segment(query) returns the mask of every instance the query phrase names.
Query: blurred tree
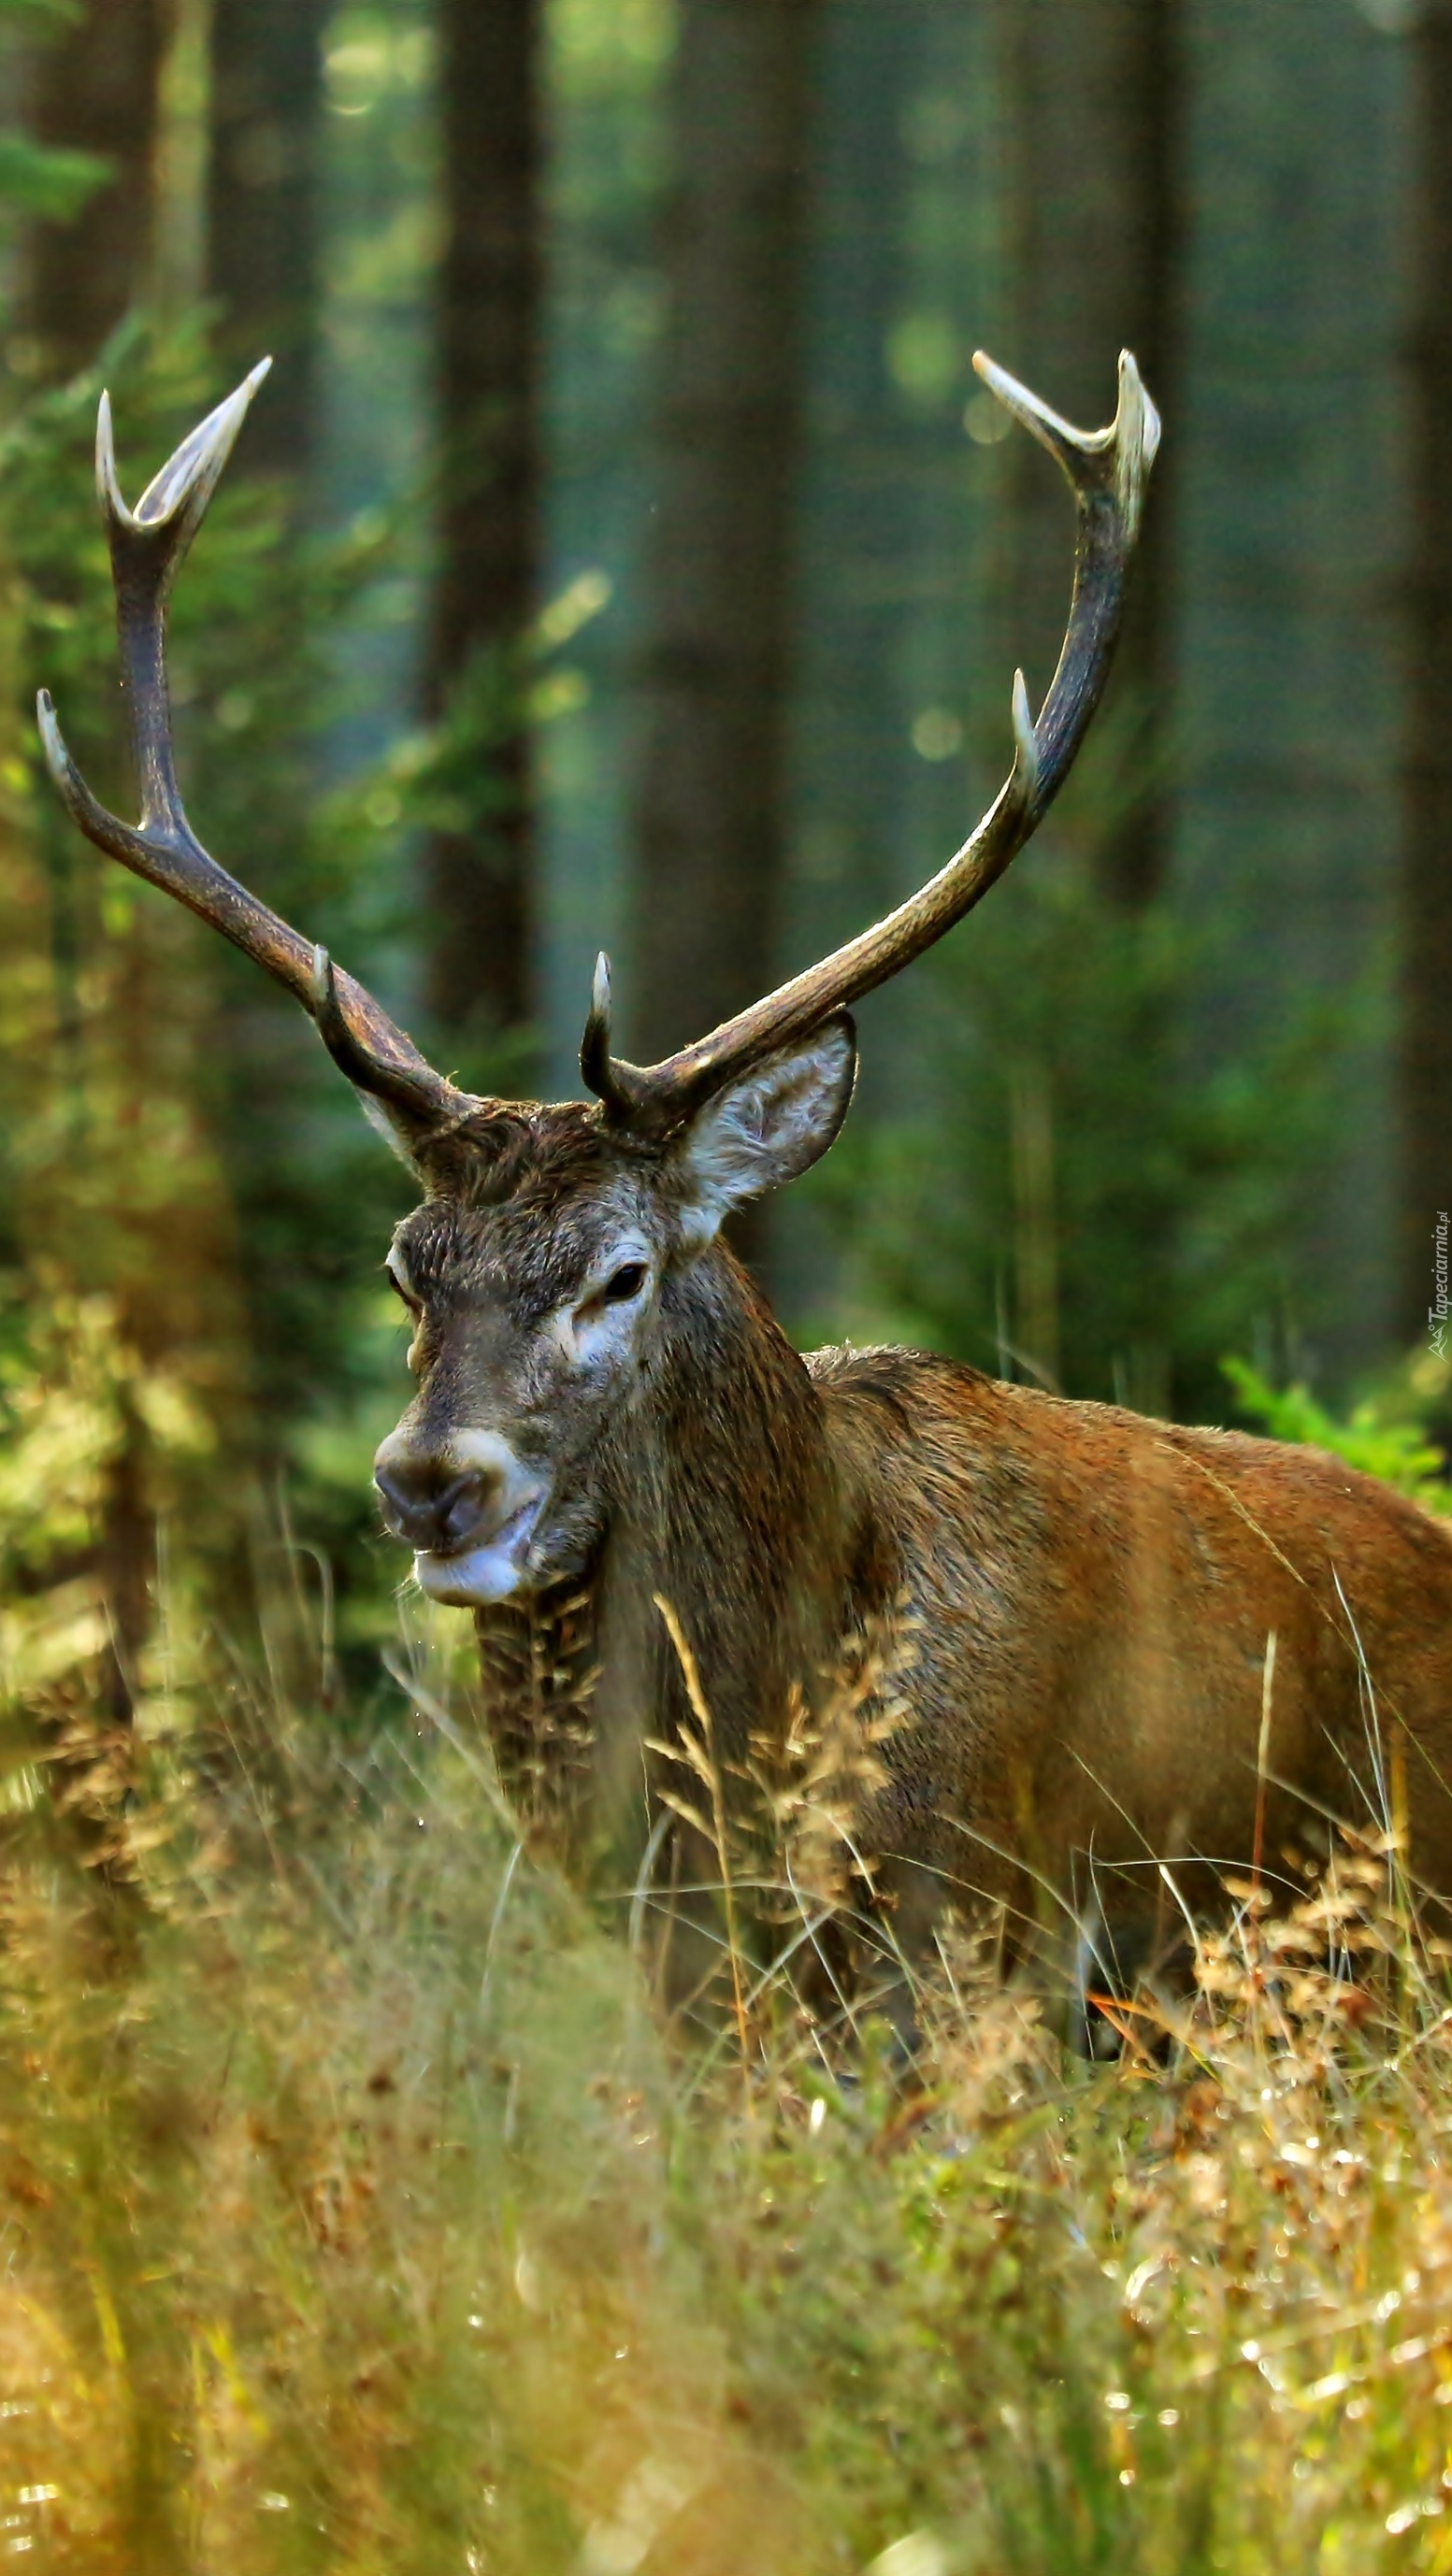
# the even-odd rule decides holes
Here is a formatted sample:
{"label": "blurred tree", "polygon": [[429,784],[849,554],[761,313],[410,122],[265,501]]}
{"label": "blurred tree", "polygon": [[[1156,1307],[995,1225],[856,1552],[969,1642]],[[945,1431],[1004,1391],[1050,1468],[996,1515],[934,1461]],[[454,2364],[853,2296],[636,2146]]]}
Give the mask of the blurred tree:
{"label": "blurred tree", "polygon": [[794,592],[792,522],[804,379],[801,319],[805,174],[819,12],[815,0],[684,0],[674,88],[674,170],[662,245],[669,297],[657,417],[657,498],[650,525],[642,673],[643,727],[636,799],[639,870],[632,1027],[648,1057],[698,1034],[766,988],[774,970],[784,841],[784,784]]}
{"label": "blurred tree", "polygon": [[553,700],[557,721],[538,726],[552,706],[548,690],[535,696],[541,851],[536,967],[540,1011],[551,1042],[543,1083],[557,1096],[576,1086],[583,999],[601,946],[616,956],[628,985],[635,951],[624,926],[633,880],[629,805],[643,542],[653,484],[647,444],[663,305],[657,222],[669,144],[669,87],[676,32],[674,0],[561,0],[547,15],[550,143],[546,184],[548,240],[546,595],[552,628],[570,603],[593,599],[607,611],[582,622],[570,650],[571,705]]}
{"label": "blurred tree", "polygon": [[37,66],[31,123],[34,138],[43,148],[101,156],[109,166],[109,177],[64,219],[39,221],[31,245],[25,319],[36,353],[36,372],[51,378],[68,376],[88,362],[133,302],[145,275],[151,240],[154,166],[162,75],[174,17],[173,0],[88,0],[47,43]]}
{"label": "blurred tree", "polygon": [[[322,38],[327,0],[210,0],[205,279],[218,308],[211,336],[230,380],[270,353],[275,362],[228,472],[231,488],[246,478],[280,478],[280,488],[256,494],[259,533],[270,510],[304,518],[308,475],[318,438],[323,112]],[[246,1287],[256,1358],[253,1380],[267,1414],[261,1440],[273,1448],[279,1422],[299,1404],[299,1377],[318,1383],[317,1335],[307,1310],[325,1306],[317,1269],[333,1259],[317,1221],[323,1181],[316,1137],[297,1138],[299,1037],[284,997],[257,992],[253,975],[216,959],[219,993],[213,1087],[230,1183],[248,1252]],[[267,898],[314,920],[321,889],[308,824],[318,705],[326,687],[308,584],[315,570],[308,550],[295,542],[272,570],[278,599],[231,641],[220,743],[207,745],[209,825],[244,876],[258,875]]]}
{"label": "blurred tree", "polygon": [[[16,110],[29,91],[38,18],[65,18],[63,0],[0,0],[0,91],[9,101],[9,119],[0,135],[0,246],[5,254],[0,281],[7,321],[14,282],[8,252],[15,227],[24,218],[72,219],[110,175],[110,164],[86,151],[44,146],[16,120]],[[27,358],[41,355],[6,336],[2,361],[17,373],[24,374]]]}
{"label": "blurred tree", "polygon": [[1407,355],[1410,7],[1383,0],[1320,11],[1228,0],[1222,10],[1185,12],[1193,112],[1184,185],[1195,214],[1186,243],[1182,388],[1166,411],[1178,588],[1174,894],[1195,947],[1196,969],[1178,1025],[1178,1076],[1194,1092],[1312,1011],[1324,1021],[1313,1085],[1325,1112],[1320,1142],[1281,1221],[1283,1286],[1258,1328],[1265,1367],[1343,1390],[1382,1356],[1396,1327],[1395,912],[1406,673]]}
{"label": "blurred tree", "polygon": [[[56,689],[73,749],[109,790],[118,777],[115,664],[108,577],[89,468],[98,384],[93,370],[39,397],[9,426],[0,473],[0,516],[5,524],[3,761],[9,788],[0,841],[0,1020],[5,1122],[15,1141],[4,1172],[8,1297],[29,1316],[62,1367],[75,1330],[91,1340],[107,1393],[98,1414],[75,1398],[99,1475],[95,1525],[77,1510],[54,1529],[55,1572],[92,1597],[107,1667],[106,1701],[118,1727],[130,1719],[154,1619],[158,1513],[164,1501],[182,1510],[190,1542],[209,1524],[203,1552],[217,1544],[220,1448],[236,1455],[243,1370],[231,1214],[207,1116],[205,1069],[212,1023],[209,977],[194,927],[83,849],[39,768],[32,708],[37,678]],[[148,408],[146,445],[156,459],[173,419],[177,386],[114,338],[110,350],[127,427]],[[167,1462],[178,1429],[190,1463],[180,1492]],[[134,498],[140,477],[123,455],[123,486]]]}
{"label": "blurred tree", "polygon": [[[807,256],[804,455],[796,517],[790,851],[781,942],[784,968],[823,954],[908,893],[960,838],[967,793],[960,761],[922,758],[913,731],[925,706],[952,738],[970,685],[977,605],[979,456],[966,471],[962,404],[973,385],[968,353],[986,332],[981,309],[983,246],[977,214],[990,120],[980,11],[902,0],[897,8],[826,11],[815,75]],[[859,1014],[863,1061],[851,1126],[860,1141],[870,1123],[920,1098],[933,1047],[924,1029],[922,980],[909,975],[866,1000]],[[812,1183],[770,1205],[771,1284],[804,1330],[838,1330],[853,1265],[844,1240],[844,1275],[827,1286],[830,1245]],[[874,1217],[864,1196],[857,1221],[869,1231]]]}
{"label": "blurred tree", "polygon": [[230,370],[240,374],[266,352],[277,362],[267,399],[257,411],[241,461],[249,471],[302,473],[313,444],[319,280],[320,131],[322,108],[321,37],[329,0],[212,0],[210,138],[208,201],[208,288],[222,308],[217,338]]}
{"label": "blurred tree", "polygon": [[[1000,0],[1010,102],[1009,259],[1016,272],[1016,346],[1008,360],[1053,406],[1084,426],[1098,426],[1112,411],[1116,353],[1131,348],[1156,399],[1174,426],[1175,304],[1181,248],[1179,193],[1182,155],[1180,0]],[[1152,770],[1163,764],[1163,732],[1172,681],[1169,476],[1161,454],[1114,685],[1116,699],[1132,698]],[[1021,539],[1012,592],[1016,628],[1022,611],[1031,695],[1037,706],[1047,688],[1063,622],[1065,498],[1022,441],[1009,448]],[[1099,851],[1099,873],[1106,892],[1130,905],[1146,902],[1165,882],[1170,822],[1158,779],[1128,805]]]}
{"label": "blurred tree", "polygon": [[[1157,467],[1116,670],[1095,752],[1114,751],[1119,778],[1099,800],[1088,837],[1093,891],[1125,917],[1122,955],[1081,953],[1084,974],[1110,974],[1123,1015],[1117,1041],[1137,1066],[1139,1111],[1125,1127],[1113,1069],[1097,1068],[1104,1099],[1081,1104],[1073,1145],[1062,1130],[1073,1092],[1050,1025],[1022,1032],[1006,1105],[1014,1282],[1011,1329],[1016,1352],[1031,1368],[1075,1386],[1109,1354],[1085,1352],[1060,1305],[1073,1203],[1088,1187],[1090,1234],[1114,1248],[1105,1268],[1125,1283],[1112,1322],[1113,1369],[1120,1394],[1150,1412],[1170,1409],[1174,1239],[1186,1212],[1163,1137],[1168,1041],[1149,910],[1165,891],[1172,833],[1164,765],[1172,664],[1169,485],[1162,458]],[[1059,411],[1090,428],[1112,413],[1116,354],[1128,346],[1173,428],[1174,301],[1179,273],[1180,0],[1003,0],[999,12],[1008,113],[1005,222],[1015,328],[1010,362]],[[1035,707],[1043,701],[1064,626],[1068,516],[1065,492],[1026,440],[1012,439],[1002,451],[1012,510],[1003,603],[1012,613],[1011,658],[1023,658]],[[1121,1158],[1069,1170],[1104,1111],[1106,1128],[1120,1127]],[[1083,781],[1050,839],[1050,851],[1083,815]],[[1136,915],[1146,915],[1147,958],[1135,961]]]}
{"label": "blurred tree", "polygon": [[1432,1236],[1438,1212],[1452,1204],[1452,717],[1452,501],[1446,465],[1447,423],[1452,417],[1452,8],[1447,0],[1423,0],[1412,36],[1414,148],[1413,232],[1411,648],[1402,922],[1400,1089],[1403,1160],[1399,1319],[1408,1338],[1424,1336],[1432,1277]]}
{"label": "blurred tree", "polygon": [[[31,123],[41,148],[102,157],[110,174],[65,221],[38,220],[30,238],[23,309],[33,349],[32,372],[46,379],[69,378],[87,365],[146,291],[153,232],[163,76],[175,18],[173,0],[94,0],[49,40],[36,65]],[[128,904],[114,923],[118,930],[82,1036],[78,963],[88,942],[68,852],[56,879],[55,929],[61,1027],[74,1035],[57,1068],[67,1077],[72,1126],[48,1191],[34,1200],[40,1222],[27,1248],[33,1260],[79,1255],[81,1281],[94,1285],[96,1256],[116,1259],[116,1333],[121,1347],[158,1357],[167,1340],[167,1304],[153,1293],[166,1272],[167,1216],[134,1153],[175,1027],[156,1014],[155,961]],[[112,1709],[119,1722],[129,1715],[147,1623],[155,1528],[147,1506],[146,1427],[128,1399],[106,1481],[97,1569],[110,1637]],[[97,1127],[108,1135],[98,1169],[121,1194],[109,1207],[96,1204],[94,1171],[78,1175],[71,1159],[82,1134],[86,1161],[97,1149]],[[193,1212],[202,1234],[212,1213],[199,1201]]]}
{"label": "blurred tree", "polygon": [[532,863],[532,794],[523,652],[536,594],[540,468],[537,449],[541,279],[538,214],[541,147],[539,0],[439,0],[439,95],[444,147],[444,243],[439,292],[438,427],[443,477],[430,673],[433,712],[451,708],[473,737],[473,757],[458,781],[457,816],[433,831],[429,859],[428,999],[433,1015],[451,1033],[482,1021],[481,1036],[518,1025],[530,1009],[529,892]]}

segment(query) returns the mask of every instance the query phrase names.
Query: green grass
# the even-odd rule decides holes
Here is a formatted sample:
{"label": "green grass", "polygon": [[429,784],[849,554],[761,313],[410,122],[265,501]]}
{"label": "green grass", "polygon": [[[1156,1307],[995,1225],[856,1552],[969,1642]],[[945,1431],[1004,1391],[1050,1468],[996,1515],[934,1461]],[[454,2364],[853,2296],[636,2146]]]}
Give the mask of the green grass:
{"label": "green grass", "polygon": [[237,1658],[185,1735],[154,1727],[106,1874],[81,1866],[53,1789],[11,1795],[0,1951],[0,2549],[39,2568],[503,2572],[720,2576],[876,2568],[881,2576],[1143,2576],[1452,2568],[1451,2056],[1444,1972],[1382,1850],[1355,1845],[1275,1923],[1246,1892],[1183,2009],[1126,2013],[1124,2055],[1095,2067],[1065,2055],[1030,1991],[1000,1988],[965,1935],[919,1998],[925,2042],[909,2072],[877,2026],[829,2034],[778,1977],[750,2002],[743,2050],[722,1983],[715,2043],[667,2029],[617,1906],[586,1907],[516,1841],[448,1658],[415,1646],[416,1692],[343,1740],[298,1684],[292,1634],[253,1670]]}

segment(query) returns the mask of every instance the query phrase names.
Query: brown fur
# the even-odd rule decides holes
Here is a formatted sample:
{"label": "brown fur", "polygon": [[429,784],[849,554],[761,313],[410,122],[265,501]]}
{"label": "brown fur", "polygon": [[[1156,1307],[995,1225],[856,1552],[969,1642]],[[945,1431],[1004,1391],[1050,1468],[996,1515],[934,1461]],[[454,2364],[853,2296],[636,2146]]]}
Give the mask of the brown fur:
{"label": "brown fur", "polygon": [[1154,1863],[1166,1861],[1192,1904],[1212,1887],[1216,1865],[1245,1867],[1252,1854],[1267,1638],[1275,1634],[1264,1845],[1270,1860],[1327,1814],[1365,1827],[1399,1805],[1410,1821],[1413,1870],[1452,1894],[1452,1531],[1332,1456],[1225,1432],[1165,1426],[1110,1407],[1067,1402],[914,1353],[819,1354],[809,1365],[830,1440],[917,1616],[913,1731],[892,1746],[894,1781],[873,1824],[874,1840],[935,1883],[977,1889],[1038,1913],[1022,1863],[1082,1908],[1095,1892],[1110,1923],[1144,1924],[1174,1901]]}
{"label": "brown fur", "polygon": [[[1167,1426],[1107,1407],[1062,1401],[924,1354],[893,1350],[796,1355],[732,1255],[715,1245],[666,1265],[637,1380],[592,1429],[583,1460],[591,1511],[581,1562],[534,1601],[477,1614],[500,1754],[513,1777],[576,1778],[575,1834],[611,1840],[644,1811],[642,1741],[680,1724],[683,1683],[652,1596],[668,1598],[694,1651],[725,1760],[741,1762],[753,1733],[782,1724],[793,1683],[813,1689],[868,1620],[886,1619],[902,1642],[909,1717],[883,1748],[889,1777],[862,1826],[908,1924],[940,1898],[989,1897],[1030,1921],[1064,1900],[1140,1932],[1174,1910],[1159,1861],[1192,1904],[1252,1851],[1267,1637],[1276,1635],[1265,1846],[1268,1864],[1323,1813],[1366,1824],[1399,1799],[1410,1817],[1413,1870],[1452,1892],[1452,1532],[1332,1457],[1229,1433]],[[492,1288],[533,1312],[567,1290],[620,1191],[669,1241],[671,1184],[661,1160],[605,1140],[587,1112],[549,1112],[503,1203],[454,1164],[403,1233],[413,1266],[466,1324]],[[423,1424],[479,1401],[465,1342],[443,1325],[415,1412]]]}

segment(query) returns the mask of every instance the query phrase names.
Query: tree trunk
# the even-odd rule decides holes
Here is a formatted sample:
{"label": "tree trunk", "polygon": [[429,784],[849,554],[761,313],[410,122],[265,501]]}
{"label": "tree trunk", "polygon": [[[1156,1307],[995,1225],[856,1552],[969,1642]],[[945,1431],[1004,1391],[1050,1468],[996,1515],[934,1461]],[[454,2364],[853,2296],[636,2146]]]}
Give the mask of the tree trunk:
{"label": "tree trunk", "polygon": [[[114,171],[71,223],[37,223],[28,244],[22,301],[42,378],[62,379],[92,362],[107,337],[145,290],[152,235],[162,73],[172,26],[171,0],[95,0],[38,59],[31,123],[44,145],[105,155]],[[128,1400],[121,1447],[109,1476],[97,1539],[97,1577],[106,1607],[110,1637],[108,1688],[111,1715],[121,1729],[128,1723],[154,1573],[154,1519],[144,1502],[146,1434]],[[142,962],[134,928],[112,967],[105,1001],[95,1016],[127,1034],[121,1057],[138,1089],[144,1086],[149,1030],[133,1018],[132,1003]],[[135,1348],[138,1310],[133,1283],[124,1277],[116,1285],[117,1335],[123,1348]],[[57,1243],[65,1241],[65,1206],[46,1210]],[[105,1220],[92,1209],[92,1230],[99,1238]]]}
{"label": "tree trunk", "polygon": [[322,102],[321,39],[327,0],[213,0],[210,160],[208,190],[208,290],[222,306],[218,345],[239,375],[267,353],[275,359],[274,377],[251,420],[240,458],[247,470],[301,475],[308,463],[313,438],[319,281],[319,151]]}
{"label": "tree trunk", "polygon": [[[1084,427],[1099,427],[1112,415],[1117,352],[1128,346],[1170,423],[1138,552],[1114,687],[1121,704],[1129,692],[1138,706],[1140,756],[1158,768],[1174,667],[1168,544],[1174,452],[1175,284],[1180,236],[1178,173],[1184,149],[1180,110],[1182,32],[1178,0],[1006,0],[1004,20],[1015,114],[1017,175],[1011,215],[1019,346],[1009,363],[1055,408]],[[1064,623],[1066,499],[1026,449],[1016,460],[1022,545],[1015,609],[1023,613],[1025,665],[1035,708],[1046,692]],[[1164,882],[1168,859],[1168,818],[1163,794],[1152,785],[1107,838],[1098,859],[1104,891],[1128,906],[1147,902]]]}
{"label": "tree trunk", "polygon": [[1452,717],[1452,499],[1447,480],[1447,424],[1452,418],[1452,8],[1447,0],[1425,0],[1413,35],[1414,201],[1414,322],[1412,388],[1412,550],[1410,686],[1402,921],[1400,1100],[1403,1149],[1401,1312],[1405,1332],[1425,1345],[1433,1293],[1434,1231],[1452,1202]]}
{"label": "tree trunk", "polygon": [[159,84],[172,24],[172,0],[91,0],[72,25],[45,47],[38,61],[31,128],[40,144],[105,156],[114,171],[71,222],[37,225],[28,260],[27,320],[43,377],[62,379],[89,363],[143,288],[150,247],[153,167],[157,137]]}
{"label": "tree trunk", "polygon": [[806,152],[818,10],[815,0],[684,0],[676,75],[675,176],[664,251],[669,295],[643,667],[643,730],[636,798],[639,892],[631,1019],[637,1045],[649,1058],[699,1034],[767,988],[772,977],[784,837],[784,788],[792,614],[792,508],[800,439],[802,383],[801,314]]}
{"label": "tree trunk", "polygon": [[471,732],[468,810],[458,827],[437,832],[431,845],[428,998],[435,1019],[449,1031],[480,1021],[496,1032],[526,1019],[530,1004],[528,917],[532,829],[530,755],[520,650],[535,603],[537,563],[540,264],[538,198],[541,155],[538,0],[440,0],[445,232],[439,325],[439,402],[443,464],[440,546],[431,653],[431,693],[435,714],[467,705]]}

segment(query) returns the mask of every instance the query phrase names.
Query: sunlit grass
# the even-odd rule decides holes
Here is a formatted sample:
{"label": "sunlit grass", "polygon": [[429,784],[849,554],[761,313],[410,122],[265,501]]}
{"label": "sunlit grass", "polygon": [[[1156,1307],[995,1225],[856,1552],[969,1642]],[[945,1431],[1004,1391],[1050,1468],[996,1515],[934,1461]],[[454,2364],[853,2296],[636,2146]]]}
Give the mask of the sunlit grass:
{"label": "sunlit grass", "polygon": [[[1452,2568],[1452,1989],[1390,1833],[1347,1835],[1318,1870],[1267,1853],[1283,1897],[1235,1882],[1185,1995],[1111,2002],[1121,2053],[1096,2064],[1065,2050],[1054,1995],[999,1979],[991,1941],[953,1932],[916,1982],[914,2050],[874,2015],[871,1962],[847,1985],[832,1920],[861,1895],[843,1840],[900,1718],[866,1637],[824,1722],[752,1748],[753,1831],[719,1854],[746,1784],[723,1782],[705,1700],[659,1770],[661,1791],[723,1885],[711,1920],[696,1901],[664,1973],[665,1872],[573,1894],[500,1792],[473,1692],[466,1622],[402,1630],[362,1701],[341,1691],[318,1566],[278,1533],[254,1542],[255,1621],[219,1612],[178,1515],[158,1557],[155,1631],[129,1675],[133,1730],[120,1726],[91,1534],[103,1515],[130,1382],[57,1313],[63,1350],[4,1379],[12,1470],[0,1483],[4,1732],[0,1795],[0,2556],[74,2569],[698,2576],[875,2569],[877,2576],[1247,2576]],[[876,1972],[900,1975],[887,1922]]]}
{"label": "sunlit grass", "polygon": [[1095,2067],[1064,2053],[1032,1991],[1003,1988],[964,1935],[917,1998],[923,2045],[910,2066],[879,2024],[843,2033],[743,1962],[744,2040],[723,1970],[716,2050],[657,2010],[624,1903],[592,1911],[519,1843],[490,1774],[466,1692],[416,1644],[416,1691],[349,1736],[275,1679],[298,1656],[284,1637],[244,1689],[236,1662],[206,1722],[147,1751],[105,1873],[80,1865],[48,1800],[11,1814],[0,1952],[0,2553],[75,2568],[697,2571],[881,2569],[883,2576],[1048,2572],[1452,2567],[1452,2404],[1451,2048],[1443,1972],[1378,1841],[1353,1843],[1274,1920],[1245,1889],[1183,2006],[1127,2008],[1120,2059]]}

